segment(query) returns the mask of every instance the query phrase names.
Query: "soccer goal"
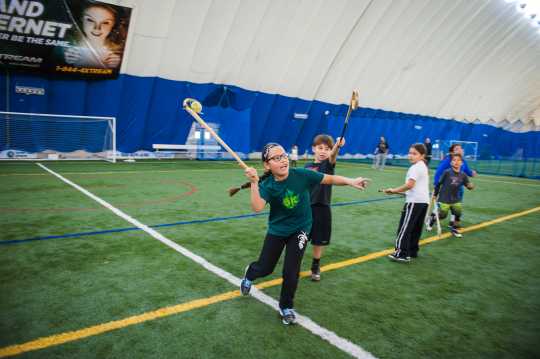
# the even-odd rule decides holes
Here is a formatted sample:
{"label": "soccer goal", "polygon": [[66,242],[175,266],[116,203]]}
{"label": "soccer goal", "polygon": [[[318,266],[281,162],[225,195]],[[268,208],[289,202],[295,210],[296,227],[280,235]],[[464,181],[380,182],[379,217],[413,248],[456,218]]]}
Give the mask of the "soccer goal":
{"label": "soccer goal", "polygon": [[11,112],[0,112],[0,160],[38,159],[43,160],[104,160],[116,163],[116,119],[112,117],[81,116]]}

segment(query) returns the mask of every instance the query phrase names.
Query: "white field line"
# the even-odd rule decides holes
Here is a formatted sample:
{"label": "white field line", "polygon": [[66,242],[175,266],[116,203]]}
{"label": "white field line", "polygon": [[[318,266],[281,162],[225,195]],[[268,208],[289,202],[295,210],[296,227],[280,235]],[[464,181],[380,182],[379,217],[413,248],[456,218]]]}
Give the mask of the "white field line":
{"label": "white field line", "polygon": [[[205,268],[209,271],[226,280],[235,286],[239,287],[241,279],[222,269],[212,264],[205,259],[199,256],[165,237],[155,230],[133,218],[87,190],[46,167],[40,163],[36,164],[62,181],[78,190],[114,213],[118,216],[149,234],[154,238]],[[298,314],[298,324],[320,337],[339,349],[356,358],[375,358],[374,356],[357,345],[320,326],[307,317],[302,315]],[[251,293],[253,297],[279,311],[279,309],[277,301],[256,288],[252,287]]]}

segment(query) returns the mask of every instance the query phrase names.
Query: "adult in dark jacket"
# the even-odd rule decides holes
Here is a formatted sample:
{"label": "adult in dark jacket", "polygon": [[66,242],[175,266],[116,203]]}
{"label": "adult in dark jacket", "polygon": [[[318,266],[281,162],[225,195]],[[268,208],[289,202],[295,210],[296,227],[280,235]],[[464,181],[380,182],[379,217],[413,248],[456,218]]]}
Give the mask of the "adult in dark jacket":
{"label": "adult in dark jacket", "polygon": [[424,142],[424,144],[426,148],[426,159],[428,166],[432,158],[432,145],[431,141],[429,137],[427,137]]}

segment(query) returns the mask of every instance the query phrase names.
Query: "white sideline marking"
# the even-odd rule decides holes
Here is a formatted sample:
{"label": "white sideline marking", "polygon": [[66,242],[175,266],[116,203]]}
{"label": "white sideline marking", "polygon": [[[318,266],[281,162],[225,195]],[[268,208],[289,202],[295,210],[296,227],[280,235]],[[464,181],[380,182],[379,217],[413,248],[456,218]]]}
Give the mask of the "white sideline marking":
{"label": "white sideline marking", "polygon": [[[149,234],[153,237],[169,247],[202,266],[209,271],[233,284],[234,286],[239,287],[241,280],[230,273],[212,264],[205,259],[188,250],[180,245],[170,240],[155,230],[140,222],[87,190],[46,167],[40,163],[36,163],[41,168],[78,190],[114,213],[118,216]],[[340,337],[333,332],[320,326],[308,317],[301,315],[297,313],[298,323],[300,325],[334,346],[356,358],[375,358],[372,354],[346,339]],[[268,305],[277,310],[279,310],[278,302],[253,286],[251,290],[251,295],[263,303]]]}

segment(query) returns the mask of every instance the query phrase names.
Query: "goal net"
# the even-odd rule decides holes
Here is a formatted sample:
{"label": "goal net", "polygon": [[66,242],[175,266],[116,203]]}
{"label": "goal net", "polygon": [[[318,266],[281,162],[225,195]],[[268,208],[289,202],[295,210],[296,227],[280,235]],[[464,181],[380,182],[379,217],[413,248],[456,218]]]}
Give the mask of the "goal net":
{"label": "goal net", "polygon": [[436,140],[433,145],[432,152],[433,159],[440,160],[444,158],[449,152],[449,149],[452,144],[460,144],[464,151],[464,158],[469,161],[476,161],[478,152],[478,142],[470,141],[448,140]]}
{"label": "goal net", "polygon": [[57,160],[67,159],[72,160],[91,160],[96,159],[116,162],[116,121],[114,117],[102,117],[44,114],[9,112],[0,112],[0,159],[5,160],[11,159],[18,160],[24,159]]}

